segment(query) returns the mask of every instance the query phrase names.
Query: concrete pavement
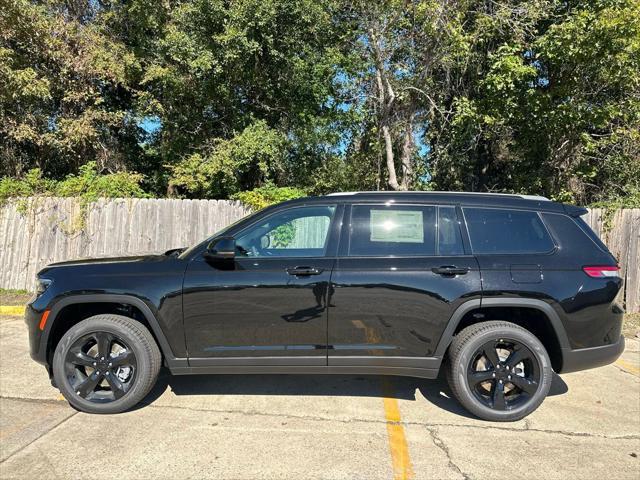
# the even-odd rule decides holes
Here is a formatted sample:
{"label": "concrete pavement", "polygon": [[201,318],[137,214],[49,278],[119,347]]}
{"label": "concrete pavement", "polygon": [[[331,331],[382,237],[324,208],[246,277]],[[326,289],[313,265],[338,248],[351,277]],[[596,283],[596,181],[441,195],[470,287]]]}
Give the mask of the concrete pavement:
{"label": "concrete pavement", "polygon": [[354,376],[216,376],[170,377],[165,372],[144,405],[128,413],[110,416],[88,415],[74,411],[50,385],[44,369],[29,359],[26,326],[21,318],[0,316],[0,478],[214,478],[369,479],[404,478],[470,479],[537,478],[640,478],[640,346],[637,340],[630,340],[621,364],[555,378],[550,398],[533,414],[521,422],[497,424],[470,418],[452,398],[444,382],[405,378]]}

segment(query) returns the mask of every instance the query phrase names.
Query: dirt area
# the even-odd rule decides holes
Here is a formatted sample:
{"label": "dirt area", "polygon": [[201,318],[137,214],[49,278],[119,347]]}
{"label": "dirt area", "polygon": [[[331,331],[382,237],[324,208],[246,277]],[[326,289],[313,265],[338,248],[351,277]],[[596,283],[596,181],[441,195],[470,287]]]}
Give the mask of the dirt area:
{"label": "dirt area", "polygon": [[31,296],[31,294],[24,290],[12,290],[0,289],[0,306],[11,306],[22,305],[26,304]]}
{"label": "dirt area", "polygon": [[632,314],[626,314],[624,319],[623,328],[623,335],[627,338],[640,338],[640,313],[636,313]]}

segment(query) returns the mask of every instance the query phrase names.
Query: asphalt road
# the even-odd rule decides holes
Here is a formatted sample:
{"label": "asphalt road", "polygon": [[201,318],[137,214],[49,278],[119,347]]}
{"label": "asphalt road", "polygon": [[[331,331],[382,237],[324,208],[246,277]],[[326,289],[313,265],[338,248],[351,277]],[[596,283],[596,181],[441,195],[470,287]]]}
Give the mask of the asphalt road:
{"label": "asphalt road", "polygon": [[389,479],[393,478],[480,479],[549,478],[568,479],[640,479],[640,344],[632,339],[622,359],[615,365],[554,378],[551,395],[535,413],[520,422],[505,424],[492,423],[470,418],[457,404],[442,381],[358,376],[219,376],[163,377],[144,405],[126,414],[107,416],[88,415],[74,411],[50,385],[44,369],[29,359],[26,326],[20,317],[0,316],[0,478],[54,478],[129,479],[192,478]]}

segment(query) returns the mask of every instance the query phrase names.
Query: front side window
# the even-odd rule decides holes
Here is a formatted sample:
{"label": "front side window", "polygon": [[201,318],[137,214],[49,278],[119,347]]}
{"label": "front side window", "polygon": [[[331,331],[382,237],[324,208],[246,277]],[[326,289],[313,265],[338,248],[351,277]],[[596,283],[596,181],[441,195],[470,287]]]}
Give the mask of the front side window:
{"label": "front side window", "polygon": [[537,212],[483,208],[463,208],[471,242],[472,249],[475,254],[511,254],[534,253],[547,253],[554,249],[554,244]]}
{"label": "front side window", "polygon": [[335,210],[335,206],[310,206],[289,209],[272,215],[262,222],[247,229],[236,238],[236,253],[238,257],[315,257],[324,255],[329,234],[329,229]]}
{"label": "front side window", "polygon": [[349,256],[416,256],[435,255],[436,247],[436,208],[431,206],[373,205],[353,205],[352,210],[349,249]]}

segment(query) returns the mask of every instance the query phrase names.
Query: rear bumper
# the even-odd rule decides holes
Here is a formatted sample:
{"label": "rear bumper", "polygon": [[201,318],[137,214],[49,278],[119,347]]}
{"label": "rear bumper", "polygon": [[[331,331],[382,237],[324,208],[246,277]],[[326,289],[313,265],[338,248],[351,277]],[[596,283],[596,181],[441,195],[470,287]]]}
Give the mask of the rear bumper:
{"label": "rear bumper", "polygon": [[608,345],[582,349],[562,349],[563,358],[562,369],[560,373],[568,373],[598,367],[612,363],[620,357],[625,347],[625,341],[623,336],[620,336],[618,342]]}

